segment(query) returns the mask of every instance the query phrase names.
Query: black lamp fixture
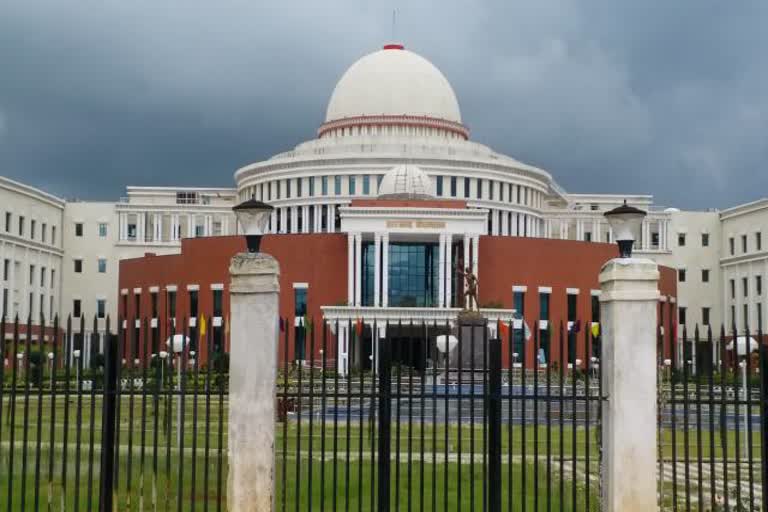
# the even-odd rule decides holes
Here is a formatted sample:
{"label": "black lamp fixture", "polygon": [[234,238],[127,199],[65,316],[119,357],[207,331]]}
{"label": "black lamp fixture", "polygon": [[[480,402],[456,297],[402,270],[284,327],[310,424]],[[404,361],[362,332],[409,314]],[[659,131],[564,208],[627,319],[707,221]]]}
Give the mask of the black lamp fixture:
{"label": "black lamp fixture", "polygon": [[236,218],[244,232],[249,253],[255,253],[259,252],[261,240],[266,228],[271,214],[274,208],[270,205],[252,198],[233,207]]}
{"label": "black lamp fixture", "polygon": [[619,247],[620,258],[631,258],[633,245],[634,241],[640,238],[640,233],[643,220],[647,213],[637,208],[628,205],[625,199],[624,204],[604,214],[613,232],[613,237],[616,241]]}

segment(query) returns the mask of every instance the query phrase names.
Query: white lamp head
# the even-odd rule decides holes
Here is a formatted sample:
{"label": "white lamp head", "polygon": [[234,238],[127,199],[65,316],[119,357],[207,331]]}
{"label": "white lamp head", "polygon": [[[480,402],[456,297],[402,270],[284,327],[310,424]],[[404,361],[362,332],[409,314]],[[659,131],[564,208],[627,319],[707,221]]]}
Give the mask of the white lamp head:
{"label": "white lamp head", "polygon": [[252,198],[232,207],[238,222],[244,231],[248,248],[248,252],[253,253],[259,252],[261,239],[266,229],[271,214],[274,209],[272,206]]}
{"label": "white lamp head", "polygon": [[76,349],[76,350],[73,351],[73,357],[77,359],[81,356],[81,351]]}
{"label": "white lamp head", "polygon": [[47,355],[47,356],[49,360],[53,360],[54,358],[54,354],[53,352],[49,352]]}
{"label": "white lamp head", "polygon": [[643,220],[647,213],[644,211],[628,205],[625,200],[623,205],[607,212],[604,215],[610,226],[613,232],[613,236],[618,245],[621,258],[630,258],[632,253],[632,247],[635,240],[639,239]]}
{"label": "white lamp head", "polygon": [[168,352],[166,351],[160,351],[159,353],[159,357],[162,359],[166,359],[168,356]]}

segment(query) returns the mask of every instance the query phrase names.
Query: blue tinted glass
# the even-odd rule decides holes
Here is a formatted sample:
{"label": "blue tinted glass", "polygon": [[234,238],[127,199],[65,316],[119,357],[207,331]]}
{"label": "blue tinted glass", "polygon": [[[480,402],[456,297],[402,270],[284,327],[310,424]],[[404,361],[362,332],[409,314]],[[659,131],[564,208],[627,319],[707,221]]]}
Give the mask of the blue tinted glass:
{"label": "blue tinted glass", "polygon": [[362,245],[362,298],[361,296],[363,306],[374,306],[374,290],[375,268],[375,244],[368,242],[364,242]]}
{"label": "blue tinted glass", "polygon": [[437,283],[438,253],[437,244],[416,244],[394,243],[389,245],[389,302],[392,307],[433,307],[437,301]]}
{"label": "blue tinted glass", "polygon": [[304,316],[307,311],[307,288],[294,288],[295,300],[295,316]]}

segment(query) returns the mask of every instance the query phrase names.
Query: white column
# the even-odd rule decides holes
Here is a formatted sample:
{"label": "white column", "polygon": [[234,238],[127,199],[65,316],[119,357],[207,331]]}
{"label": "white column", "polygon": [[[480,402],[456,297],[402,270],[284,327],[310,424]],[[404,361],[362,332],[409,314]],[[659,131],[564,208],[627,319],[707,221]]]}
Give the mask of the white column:
{"label": "white column", "polygon": [[212,236],[212,232],[213,220],[211,215],[206,215],[205,217],[204,234],[207,237]]}
{"label": "white column", "polygon": [[472,250],[473,256],[472,271],[475,276],[479,279],[478,275],[479,263],[479,236],[472,237]]}
{"label": "white column", "polygon": [[119,215],[119,240],[123,240],[127,239],[127,217],[126,213],[122,212]]}
{"label": "white column", "polygon": [[491,235],[496,236],[499,234],[499,226],[497,210],[490,210],[489,214],[492,220],[492,224]]}
{"label": "white column", "polygon": [[341,376],[346,376],[348,369],[348,331],[346,322],[340,322],[338,325],[338,331],[337,335],[338,343],[337,351],[338,355],[337,370]]}
{"label": "white column", "polygon": [[388,307],[388,293],[389,271],[389,236],[387,232],[382,235],[382,307]]}
{"label": "white column", "polygon": [[327,232],[335,232],[335,213],[336,207],[334,204],[330,204],[327,209],[328,213],[327,224]]}
{"label": "white column", "polygon": [[[14,301],[16,297],[16,271],[15,273],[16,266],[14,257],[15,255],[14,247],[11,245],[9,248],[9,265],[10,267],[8,289],[9,287],[9,302],[7,310],[8,314],[8,319],[14,318],[18,311],[15,310],[14,305]],[[71,260],[67,264],[73,264]]]}
{"label": "white column", "polygon": [[229,235],[229,217],[225,215],[221,219],[221,233],[224,237],[225,236]]}
{"label": "white column", "polygon": [[595,231],[593,234],[593,240],[596,242],[602,242],[602,223],[598,220],[599,221],[595,221]]}
{"label": "white column", "polygon": [[656,510],[656,412],[656,334],[659,293],[658,288],[659,273],[656,263],[645,259],[614,259],[605,264],[600,274],[601,292],[601,325],[603,340],[603,360],[601,364],[604,374],[606,393],[610,400],[603,402],[604,438],[604,508],[610,511],[635,512]]}
{"label": "white column", "polygon": [[518,223],[519,213],[515,212],[512,217],[512,225],[511,230],[512,236],[519,236],[518,227]]}
{"label": "white column", "polygon": [[321,233],[320,225],[321,227],[321,217],[320,219],[322,209],[320,205],[313,205],[312,207],[314,212],[313,217],[313,227],[312,231],[315,233]]}
{"label": "white column", "polygon": [[347,301],[349,306],[354,305],[354,293],[355,289],[354,285],[355,273],[354,254],[355,244],[355,238],[354,234],[350,233],[348,235],[348,270],[347,274],[348,284],[348,297]]}
{"label": "white column", "polygon": [[568,238],[568,228],[569,222],[566,218],[561,218],[560,220],[559,218],[560,226],[560,239],[564,240]]}
{"label": "white column", "polygon": [[502,221],[501,232],[502,236],[507,236],[509,233],[509,227],[508,212],[503,210],[501,211],[502,217]]}
{"label": "white column", "polygon": [[355,236],[355,306],[361,306],[362,279],[361,277],[362,271],[362,234],[358,232]]}
{"label": "white column", "polygon": [[373,306],[378,307],[380,306],[380,287],[381,257],[381,234],[377,232],[374,236],[374,297]]}
{"label": "white column", "polygon": [[446,236],[446,254],[445,258],[446,262],[445,271],[446,278],[445,283],[445,305],[449,308],[451,307],[452,287],[453,261],[452,263],[452,236],[449,232]]}
{"label": "white column", "polygon": [[270,232],[273,233],[277,233],[279,232],[279,228],[277,225],[277,209],[274,209],[271,214],[270,223]]}
{"label": "white column", "polygon": [[[279,332],[279,265],[275,259],[263,253],[235,255],[230,265],[231,335],[229,381],[228,457],[229,461],[228,488],[227,497],[230,510],[270,511],[274,508],[275,484],[275,428],[274,424]],[[253,344],[252,333],[260,333],[258,347]]]}
{"label": "white column", "polygon": [[438,267],[439,271],[438,276],[438,307],[442,308],[445,304],[445,275],[446,243],[446,237],[445,233],[440,233],[439,238],[439,263]]}
{"label": "white column", "polygon": [[287,225],[288,221],[287,217],[288,213],[288,208],[282,207],[280,210],[280,219],[279,232],[283,234],[287,233]]}
{"label": "white column", "polygon": [[301,207],[302,209],[302,233],[310,233],[310,225],[309,206],[305,205]]}
{"label": "white column", "polygon": [[188,214],[187,217],[188,222],[187,225],[187,237],[190,238],[194,236],[195,228],[195,216],[192,214]]}

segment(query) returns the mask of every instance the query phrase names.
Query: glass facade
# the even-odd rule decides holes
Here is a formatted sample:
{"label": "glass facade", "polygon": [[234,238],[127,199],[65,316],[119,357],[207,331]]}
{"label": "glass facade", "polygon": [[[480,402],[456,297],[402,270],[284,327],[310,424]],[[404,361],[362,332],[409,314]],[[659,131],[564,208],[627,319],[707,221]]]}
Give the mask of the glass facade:
{"label": "glass facade", "polygon": [[[524,348],[523,345],[525,338],[525,327],[521,324],[520,328],[515,328],[513,332],[513,341],[514,343],[513,352],[518,354],[517,359],[518,362],[522,361]],[[513,308],[515,311],[515,318],[525,319],[525,292],[519,291],[515,291],[513,294]]]}
{"label": "glass facade", "polygon": [[[295,347],[295,360],[306,360],[306,326],[296,326],[294,331]],[[305,318],[307,314],[307,288],[294,288],[294,313],[295,317]]]}
{"label": "glass facade", "polygon": [[433,307],[437,306],[438,290],[438,265],[439,251],[438,244],[390,243],[389,248],[389,305],[393,307]]}
{"label": "glass facade", "polygon": [[362,279],[361,300],[363,306],[374,306],[374,290],[375,268],[375,244],[368,242],[362,242]]}

